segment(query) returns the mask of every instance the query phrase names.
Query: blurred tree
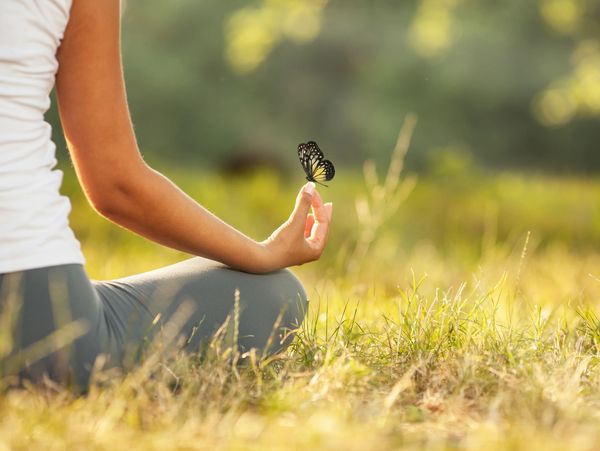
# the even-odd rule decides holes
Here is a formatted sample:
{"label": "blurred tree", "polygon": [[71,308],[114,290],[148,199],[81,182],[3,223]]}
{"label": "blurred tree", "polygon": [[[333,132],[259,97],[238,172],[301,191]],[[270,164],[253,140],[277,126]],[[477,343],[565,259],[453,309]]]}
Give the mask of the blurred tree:
{"label": "blurred tree", "polygon": [[320,31],[323,10],[328,0],[263,0],[259,6],[248,6],[235,11],[228,19],[225,26],[227,59],[233,69],[239,73],[246,73],[255,70],[266,58],[277,43],[286,38],[298,43],[308,42],[316,38]]}
{"label": "blurred tree", "polygon": [[[366,2],[362,0],[256,0],[252,1],[178,0],[174,3],[155,0],[128,0],[123,21],[124,62],[132,115],[144,155],[197,161],[207,165],[219,164],[239,149],[282,155],[291,167],[296,165],[295,150],[297,144],[313,138],[338,165],[359,165],[366,157],[385,162],[405,114],[413,110],[420,118],[408,159],[413,168],[426,167],[439,149],[458,148],[470,153],[476,162],[494,166],[541,168],[557,170],[600,171],[600,45],[600,6],[596,0],[503,0],[423,0]],[[57,125],[56,113],[53,109],[48,118]],[[64,148],[59,132],[55,134],[59,147]]]}
{"label": "blurred tree", "polygon": [[437,56],[449,47],[453,42],[456,31],[454,21],[454,12],[461,2],[461,0],[420,0],[410,31],[410,39],[418,54],[426,58]]}
{"label": "blurred tree", "polygon": [[577,117],[600,117],[600,5],[597,1],[583,0],[540,0],[541,14],[548,25],[556,32],[567,36],[573,40],[574,44],[571,59],[571,72],[553,83],[536,98],[534,105],[535,116],[544,124],[550,126],[563,125],[573,120]]}

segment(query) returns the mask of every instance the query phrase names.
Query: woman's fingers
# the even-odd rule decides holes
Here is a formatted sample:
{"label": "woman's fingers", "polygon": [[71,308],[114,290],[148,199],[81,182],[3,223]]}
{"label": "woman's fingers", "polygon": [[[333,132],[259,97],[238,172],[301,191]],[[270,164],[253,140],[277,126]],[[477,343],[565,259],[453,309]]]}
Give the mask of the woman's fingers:
{"label": "woman's fingers", "polygon": [[316,192],[315,185],[313,182],[309,182],[302,187],[297,195],[295,207],[290,217],[290,221],[292,224],[296,224],[300,227],[304,228],[306,219],[311,207],[311,204]]}
{"label": "woman's fingers", "polygon": [[318,192],[315,192],[312,199],[312,205],[314,217],[314,223],[307,241],[311,247],[320,253],[323,249],[326,243],[332,214],[332,203],[323,204],[322,200]]}
{"label": "woman's fingers", "polygon": [[328,219],[326,211],[325,211],[323,202],[319,192],[315,190],[315,192],[311,200],[311,204],[315,218],[317,222],[326,222]]}
{"label": "woman's fingers", "polygon": [[332,212],[333,204],[330,202],[323,205],[328,215],[329,221],[330,223],[332,219]]}
{"label": "woman's fingers", "polygon": [[[322,253],[325,246],[332,214],[332,207],[331,203],[324,204],[313,183],[308,183],[299,190],[294,209],[288,220],[272,233],[270,237],[261,243],[265,253],[263,268],[267,270],[278,269],[289,266],[301,264],[318,259]],[[309,212],[311,207],[313,211]]]}
{"label": "woman's fingers", "polygon": [[306,218],[306,222],[304,234],[304,237],[307,238],[311,235],[312,228],[315,222],[315,219],[313,214],[311,213],[310,212]]}

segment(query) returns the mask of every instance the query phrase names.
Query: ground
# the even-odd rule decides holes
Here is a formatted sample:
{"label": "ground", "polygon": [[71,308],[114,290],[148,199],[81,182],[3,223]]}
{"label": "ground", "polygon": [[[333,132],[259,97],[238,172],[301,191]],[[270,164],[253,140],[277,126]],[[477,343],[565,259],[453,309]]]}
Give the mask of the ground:
{"label": "ground", "polygon": [[[262,449],[369,450],[406,449],[545,449],[593,450],[600,446],[600,370],[598,364],[600,340],[600,182],[591,179],[487,172],[467,166],[420,175],[416,180],[408,178],[402,194],[367,175],[340,172],[329,188],[321,188],[324,198],[334,201],[334,222],[329,246],[321,261],[294,270],[306,285],[310,300],[310,311],[291,348],[277,357],[245,356],[246,365],[235,366],[235,355],[215,342],[203,359],[193,355],[152,356],[138,370],[126,375],[100,374],[87,397],[76,397],[63,390],[40,392],[30,388],[0,394],[0,449]],[[296,185],[270,173],[242,179],[229,179],[185,169],[168,168],[164,171],[206,206],[255,238],[263,238],[288,214]],[[73,199],[72,224],[82,242],[90,275],[97,279],[121,276],[177,261],[186,256],[148,243],[96,216],[86,204],[67,166],[64,192]],[[395,210],[395,193],[401,201]]]}

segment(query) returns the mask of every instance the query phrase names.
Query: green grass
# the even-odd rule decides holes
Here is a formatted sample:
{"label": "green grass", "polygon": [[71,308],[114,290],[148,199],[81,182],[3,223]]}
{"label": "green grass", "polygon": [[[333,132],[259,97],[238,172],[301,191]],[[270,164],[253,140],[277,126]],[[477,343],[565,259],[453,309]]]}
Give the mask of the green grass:
{"label": "green grass", "polygon": [[[0,448],[33,449],[337,449],[341,450],[402,449],[545,449],[594,450],[600,445],[600,181],[514,174],[484,174],[471,167],[459,173],[439,171],[422,177],[398,211],[378,224],[356,218],[356,198],[369,198],[372,215],[378,189],[366,186],[361,174],[341,174],[322,195],[334,202],[334,220],[330,244],[321,261],[294,270],[306,284],[311,300],[309,314],[290,349],[274,360],[255,359],[243,367],[232,366],[231,357],[217,343],[201,363],[197,356],[181,355],[153,359],[125,376],[103,375],[87,397],[76,398],[66,392],[42,393],[29,389],[0,394]],[[229,180],[188,169],[171,168],[164,171],[189,193],[226,220],[258,239],[266,237],[287,215],[301,179],[289,181],[267,174],[241,180]],[[86,204],[70,172],[63,191],[73,198],[72,224],[83,243],[89,275],[97,279],[122,276],[177,261],[185,256],[144,241],[96,216]],[[366,248],[357,253],[356,244],[363,239]]]}

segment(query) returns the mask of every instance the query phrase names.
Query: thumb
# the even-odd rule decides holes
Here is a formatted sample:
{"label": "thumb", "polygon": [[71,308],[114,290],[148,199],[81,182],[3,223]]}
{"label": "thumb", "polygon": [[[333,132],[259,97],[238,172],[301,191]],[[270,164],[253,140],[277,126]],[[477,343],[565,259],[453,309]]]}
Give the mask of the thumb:
{"label": "thumb", "polygon": [[315,192],[315,184],[312,182],[308,182],[310,183],[305,184],[299,192],[296,201],[295,207],[289,220],[293,223],[297,222],[301,224],[304,229],[306,221],[307,216],[309,213],[311,206],[312,199]]}

